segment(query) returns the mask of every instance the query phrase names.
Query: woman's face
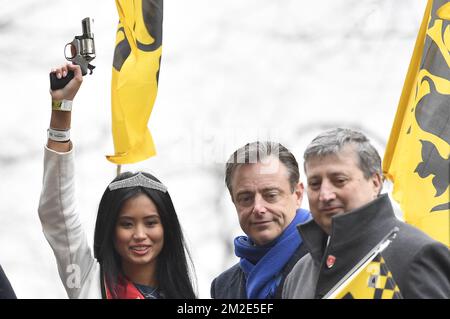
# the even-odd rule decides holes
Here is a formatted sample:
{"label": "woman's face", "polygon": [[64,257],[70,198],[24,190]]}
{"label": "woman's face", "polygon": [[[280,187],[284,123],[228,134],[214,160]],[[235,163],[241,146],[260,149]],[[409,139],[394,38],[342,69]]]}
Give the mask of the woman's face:
{"label": "woman's face", "polygon": [[119,214],[115,228],[115,248],[122,260],[122,266],[125,274],[134,269],[148,266],[152,272],[156,269],[156,260],[164,245],[164,231],[158,211],[152,200],[146,194],[140,194],[135,197],[128,199],[124,204]]}

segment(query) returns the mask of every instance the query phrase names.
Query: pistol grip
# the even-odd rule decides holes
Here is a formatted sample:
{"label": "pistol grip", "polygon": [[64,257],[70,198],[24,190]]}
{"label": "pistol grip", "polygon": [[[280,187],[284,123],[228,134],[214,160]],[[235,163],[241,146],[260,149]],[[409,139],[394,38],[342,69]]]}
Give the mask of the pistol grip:
{"label": "pistol grip", "polygon": [[55,73],[50,73],[50,86],[52,91],[64,88],[74,77],[74,72],[70,70],[69,70],[66,76],[66,77],[59,79],[57,78]]}

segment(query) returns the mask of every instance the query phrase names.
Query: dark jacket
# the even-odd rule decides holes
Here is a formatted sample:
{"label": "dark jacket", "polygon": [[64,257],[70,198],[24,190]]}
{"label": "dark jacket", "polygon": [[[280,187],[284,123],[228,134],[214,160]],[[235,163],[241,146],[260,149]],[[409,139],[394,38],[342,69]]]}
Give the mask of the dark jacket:
{"label": "dark jacket", "polygon": [[3,271],[2,267],[0,265],[0,299],[16,299],[16,296],[10,283],[8,279]]}
{"label": "dark jacket", "polygon": [[[214,279],[211,285],[211,297],[215,299],[247,299],[246,288],[246,280],[245,275],[240,266],[239,262]],[[293,267],[301,257],[305,255],[306,249],[302,243],[282,270],[282,279],[276,291],[275,298],[281,298],[281,291],[286,277]]]}
{"label": "dark jacket", "polygon": [[[332,222],[332,231],[328,247],[327,242],[328,235],[313,221],[307,223],[298,227],[308,252],[294,267],[285,282],[283,293],[283,298],[321,298],[376,245],[395,227],[400,228],[397,236],[393,241],[382,253],[384,260],[400,290],[403,298],[450,298],[450,253],[447,247],[431,238],[416,228],[398,220],[395,216],[388,196],[385,194],[364,206],[351,212],[333,217]],[[326,264],[326,260],[330,255],[335,257],[334,265],[329,269]]]}

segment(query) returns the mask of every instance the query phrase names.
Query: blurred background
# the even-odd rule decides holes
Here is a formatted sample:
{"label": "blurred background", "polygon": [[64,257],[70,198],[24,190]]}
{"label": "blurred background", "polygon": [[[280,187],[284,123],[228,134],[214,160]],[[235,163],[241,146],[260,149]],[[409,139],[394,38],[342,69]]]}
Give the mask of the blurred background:
{"label": "blurred background", "polygon": [[[296,155],[300,165],[304,148],[315,135],[328,128],[344,126],[362,130],[370,137],[383,156],[426,2],[413,0],[326,0],[320,1],[274,0],[172,0],[164,2],[163,49],[158,95],[149,124],[157,149],[157,156],[135,165],[125,165],[122,170],[147,170],[159,177],[168,187],[179,215],[196,268],[199,297],[209,299],[209,286],[214,277],[238,261],[233,252],[233,238],[241,233],[236,213],[224,184],[224,163],[235,149],[250,141],[265,139],[280,141]],[[76,154],[76,177],[78,210],[91,244],[98,204],[105,187],[115,177],[116,167],[104,158],[114,152],[111,133],[110,94],[111,69],[118,18],[114,1],[25,0],[17,1],[0,0],[0,261],[19,298],[67,298],[59,278],[53,253],[43,235],[37,213],[43,170],[43,151],[50,117],[49,72],[52,67],[64,63],[64,45],[81,33],[81,18],[93,17],[97,55],[94,74],[86,77],[74,103],[72,138]],[[307,198],[303,199],[303,207],[308,208]]]}

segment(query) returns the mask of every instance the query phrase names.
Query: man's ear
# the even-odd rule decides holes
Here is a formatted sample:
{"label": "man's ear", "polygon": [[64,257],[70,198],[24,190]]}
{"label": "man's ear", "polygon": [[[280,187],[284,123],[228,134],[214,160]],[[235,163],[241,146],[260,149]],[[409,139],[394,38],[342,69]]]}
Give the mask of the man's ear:
{"label": "man's ear", "polygon": [[374,194],[374,198],[378,197],[381,191],[383,183],[382,176],[378,173],[373,173],[371,179],[373,184]]}
{"label": "man's ear", "polygon": [[293,193],[295,196],[297,207],[298,208],[302,207],[301,206],[302,201],[303,197],[304,189],[303,183],[299,182],[296,186]]}

